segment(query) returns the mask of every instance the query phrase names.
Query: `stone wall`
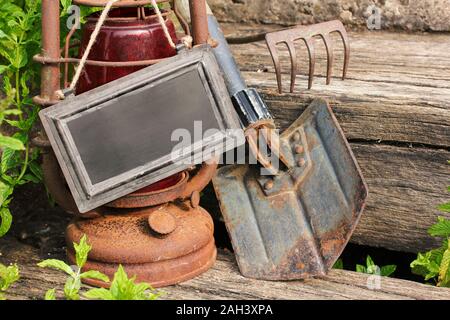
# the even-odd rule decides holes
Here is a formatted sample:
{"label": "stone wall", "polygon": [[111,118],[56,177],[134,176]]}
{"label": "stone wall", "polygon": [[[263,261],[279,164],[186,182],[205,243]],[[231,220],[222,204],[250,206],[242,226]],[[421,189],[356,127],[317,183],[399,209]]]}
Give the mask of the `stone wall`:
{"label": "stone wall", "polygon": [[339,19],[349,26],[367,28],[368,19],[371,27],[377,26],[373,9],[378,7],[381,29],[401,29],[411,31],[450,31],[450,0],[207,0],[219,20],[230,22],[252,22],[283,25],[308,24],[335,19]]}

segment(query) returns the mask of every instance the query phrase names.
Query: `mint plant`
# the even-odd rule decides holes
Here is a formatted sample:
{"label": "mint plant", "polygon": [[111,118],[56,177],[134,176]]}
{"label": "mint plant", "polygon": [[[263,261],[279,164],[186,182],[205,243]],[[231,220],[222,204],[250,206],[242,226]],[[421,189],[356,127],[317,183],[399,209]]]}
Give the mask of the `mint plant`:
{"label": "mint plant", "polygon": [[[428,281],[432,280],[438,287],[450,287],[450,220],[439,216],[438,222],[429,229],[428,232],[431,236],[443,238],[441,247],[429,251],[425,253],[419,253],[416,260],[413,261],[410,266],[413,273],[424,277],[425,281]],[[449,212],[450,204],[446,204],[439,207],[442,212]]]}
{"label": "mint plant", "polygon": [[[50,268],[62,271],[68,275],[64,288],[64,295],[67,300],[80,300],[80,295],[81,283],[82,279],[93,279],[102,281],[106,283],[110,282],[109,277],[98,271],[93,270],[81,272],[82,267],[86,264],[88,255],[92,248],[88,243],[89,242],[85,234],[78,244],[74,243],[76,261],[77,267],[73,269],[63,261],[55,259],[50,259],[40,262],[38,266],[44,268]],[[82,295],[88,299],[107,300],[156,300],[161,296],[161,292],[157,292],[147,283],[136,283],[136,277],[129,278],[122,266],[119,266],[109,289],[97,288],[88,291]],[[45,300],[56,300],[56,288],[47,291],[45,295]]]}
{"label": "mint plant", "polygon": [[[86,264],[89,252],[93,248],[88,244],[86,234],[81,239],[79,244],[74,243],[76,259],[76,266],[75,270],[73,269],[63,261],[55,259],[49,259],[38,263],[38,266],[44,268],[51,268],[65,272],[68,276],[64,288],[64,294],[67,300],[79,300],[80,298],[79,292],[81,287],[81,279],[94,279],[109,283],[109,277],[98,271],[92,270],[84,272],[81,272],[82,267]],[[56,289],[52,289],[46,292],[45,299],[48,300],[55,300]]]}
{"label": "mint plant", "polygon": [[360,273],[364,273],[368,274],[377,275],[388,277],[392,275],[396,270],[397,266],[395,265],[388,265],[380,267],[374,263],[373,259],[368,255],[366,259],[366,266],[357,264],[356,267],[356,271]]}
{"label": "mint plant", "polygon": [[135,283],[136,277],[129,278],[121,264],[120,265],[111,284],[110,289],[98,288],[90,290],[84,294],[85,298],[100,300],[155,300],[161,297],[162,293],[161,292],[157,292],[147,283]]}
{"label": "mint plant", "polygon": [[[40,52],[41,34],[41,0],[2,0],[0,14],[0,92],[0,125],[8,129],[9,135],[0,134],[0,237],[6,234],[12,224],[12,217],[9,207],[15,187],[31,182],[40,183],[43,178],[42,171],[38,163],[39,149],[31,147],[30,140],[31,131],[38,117],[39,107],[33,104],[31,97],[39,88],[40,80],[40,65],[32,60],[33,56]],[[72,0],[61,0],[61,39],[64,39],[69,30],[65,25],[65,17],[67,17],[69,8],[72,4]],[[81,7],[81,23],[86,21],[85,17],[93,12],[100,10],[97,8]]]}
{"label": "mint plant", "polygon": [[19,280],[20,276],[19,269],[17,265],[11,265],[7,267],[2,264],[0,264],[0,300],[5,300],[5,293],[9,288],[12,284]]}
{"label": "mint plant", "polygon": [[38,109],[33,104],[30,97],[30,92],[36,89],[38,76],[38,66],[32,60],[32,56],[39,52],[40,42],[40,1],[36,0],[10,1],[4,0],[0,13],[0,74],[2,78],[2,91],[6,97],[0,104],[0,124],[10,126],[11,136],[0,135],[1,160],[0,165],[0,236],[4,235],[10,228],[12,217],[8,207],[15,187],[30,182],[40,182],[42,178],[42,173],[36,161],[38,157],[38,151],[31,148],[29,141],[29,135],[37,116]]}

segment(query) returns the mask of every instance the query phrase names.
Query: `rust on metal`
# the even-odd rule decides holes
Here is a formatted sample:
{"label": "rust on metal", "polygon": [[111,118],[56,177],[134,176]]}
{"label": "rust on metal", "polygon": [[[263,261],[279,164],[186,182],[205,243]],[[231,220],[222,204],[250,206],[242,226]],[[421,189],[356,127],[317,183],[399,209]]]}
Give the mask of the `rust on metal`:
{"label": "rust on metal", "polygon": [[177,228],[177,223],[175,217],[169,212],[164,210],[164,208],[162,208],[154,212],[149,215],[148,220],[149,225],[152,231],[156,232],[158,234],[163,235],[167,235],[173,232]]}
{"label": "rust on metal", "polygon": [[202,164],[201,168],[198,171],[191,179],[181,194],[179,198],[185,199],[190,198],[195,191],[200,192],[210,183],[212,179],[215,175],[217,171],[219,159],[216,158],[211,160],[206,163]]}
{"label": "rust on metal", "polygon": [[261,134],[264,138],[267,144],[271,151],[276,157],[279,160],[286,166],[288,166],[287,162],[283,153],[279,145],[279,136],[275,132],[275,125],[273,120],[261,120],[254,123],[245,130],[245,135],[249,146],[259,163],[260,163],[272,174],[276,175],[279,169],[272,164],[272,160],[268,157],[267,153],[260,149],[260,144],[259,146],[258,140]]}
{"label": "rust on metal", "polygon": [[106,205],[107,207],[120,208],[141,208],[159,205],[164,203],[171,202],[181,197],[183,192],[186,187],[189,180],[189,175],[187,172],[183,172],[167,179],[174,180],[176,181],[171,182],[168,187],[155,190],[150,189],[152,186],[143,189],[118,199]]}
{"label": "rust on metal", "polygon": [[[66,236],[69,261],[74,262],[73,242],[78,242],[85,233],[88,237],[89,242],[92,247],[85,269],[94,269],[103,272],[112,277],[117,268],[118,264],[122,264],[130,276],[136,275],[138,280],[149,282],[154,286],[159,287],[174,284],[191,278],[207,270],[215,262],[216,250],[214,243],[214,230],[212,218],[203,208],[199,207],[195,209],[191,207],[189,202],[182,202],[177,204],[168,204],[157,207],[141,209],[134,209],[125,211],[114,209],[107,210],[102,217],[88,220],[82,219],[76,219],[67,227]],[[88,282],[95,285],[106,285],[98,282]]]}
{"label": "rust on metal", "polygon": [[200,193],[198,191],[194,191],[191,196],[190,201],[192,208],[198,208],[200,204]]}
{"label": "rust on metal", "polygon": [[[86,65],[100,66],[107,67],[126,67],[143,66],[147,66],[156,64],[167,59],[149,59],[151,60],[129,61],[105,61],[87,60]],[[44,64],[49,64],[72,63],[79,63],[81,59],[75,58],[52,58],[44,57],[41,55],[35,55],[33,58],[34,61]]]}
{"label": "rust on metal", "polygon": [[[59,2],[51,0],[42,0],[42,56],[49,59],[58,58],[60,57],[60,49],[59,45],[60,41],[59,6]],[[56,93],[56,91],[60,89],[60,77],[59,62],[54,63],[49,63],[42,66],[41,73],[41,98],[45,100],[58,100]]]}
{"label": "rust on metal", "polygon": [[315,64],[315,37],[319,37],[324,41],[327,53],[327,77],[326,84],[330,84],[332,75],[333,61],[334,56],[333,51],[333,43],[330,36],[331,33],[336,32],[341,36],[344,46],[344,65],[342,79],[343,81],[346,76],[348,68],[350,56],[350,45],[348,36],[345,28],[340,20],[335,20],[318,24],[297,26],[293,28],[270,33],[266,34],[266,42],[274,63],[279,93],[283,93],[282,84],[280,58],[278,52],[277,45],[283,43],[287,46],[291,60],[291,75],[290,92],[293,93],[295,88],[296,77],[298,73],[298,60],[295,46],[295,42],[300,40],[304,42],[307,48],[309,56],[309,75],[308,88],[311,89],[313,84]]}
{"label": "rust on metal", "polygon": [[195,45],[208,44],[209,34],[207,14],[207,9],[205,0],[189,0],[191,16],[192,32],[193,39]]}
{"label": "rust on metal", "polygon": [[305,112],[281,136],[280,145],[290,166],[275,177],[262,175],[260,166],[238,165],[222,167],[213,180],[215,190],[241,273],[246,277],[270,280],[292,280],[324,275],[329,271],[342,252],[353,232],[363,211],[368,194],[367,186],[355,158],[343,133],[327,102],[323,100],[314,100]]}
{"label": "rust on metal", "polygon": [[66,183],[61,170],[59,166],[55,155],[53,151],[43,153],[43,159],[42,168],[46,187],[56,203],[67,213],[85,218],[94,218],[102,215],[99,209],[90,211],[86,213],[80,213]]}
{"label": "rust on metal", "polygon": [[209,164],[204,163],[198,171],[190,179],[190,174],[187,172],[183,172],[167,179],[175,179],[178,181],[173,181],[167,188],[158,188],[155,190],[150,186],[148,187],[118,199],[106,205],[107,207],[120,208],[141,208],[155,206],[180,199],[185,199],[192,198],[195,193],[200,193],[207,185],[215,174],[218,166],[217,161],[215,161]]}

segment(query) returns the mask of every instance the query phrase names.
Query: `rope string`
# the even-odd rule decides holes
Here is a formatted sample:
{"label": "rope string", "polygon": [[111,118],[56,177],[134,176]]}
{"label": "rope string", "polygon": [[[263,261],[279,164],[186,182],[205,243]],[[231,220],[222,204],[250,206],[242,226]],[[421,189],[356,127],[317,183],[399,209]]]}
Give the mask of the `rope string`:
{"label": "rope string", "polygon": [[156,1],[157,0],[151,0],[152,5],[158,18],[160,24],[164,32],[164,34],[168,41],[170,46],[174,49],[176,49],[176,46],[174,42],[173,41],[166,24],[164,20],[164,18],[160,10]]}
{"label": "rope string", "polygon": [[78,66],[75,74],[69,87],[70,90],[74,90],[78,82],[92,48],[99,34],[100,30],[106,19],[112,7],[115,2],[120,0],[109,0],[104,9],[99,19],[91,36],[85,51],[80,62]]}

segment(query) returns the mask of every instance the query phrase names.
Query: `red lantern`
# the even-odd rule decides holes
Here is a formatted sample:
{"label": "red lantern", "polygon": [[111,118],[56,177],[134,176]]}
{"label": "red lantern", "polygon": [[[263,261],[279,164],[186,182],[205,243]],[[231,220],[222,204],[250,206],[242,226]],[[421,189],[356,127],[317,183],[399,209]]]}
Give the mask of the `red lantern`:
{"label": "red lantern", "polygon": [[[161,59],[173,56],[177,53],[170,45],[158,20],[152,9],[145,8],[138,17],[136,8],[117,8],[110,11],[109,15],[102,27],[88,59],[92,60],[108,62],[129,62]],[[139,70],[146,66],[105,67],[105,66],[86,65],[77,87],[77,94],[85,92]],[[99,16],[99,12],[88,17],[88,21],[83,27],[80,56],[82,56],[97,23]],[[174,42],[177,43],[175,28],[173,23],[166,15],[165,23]]]}

